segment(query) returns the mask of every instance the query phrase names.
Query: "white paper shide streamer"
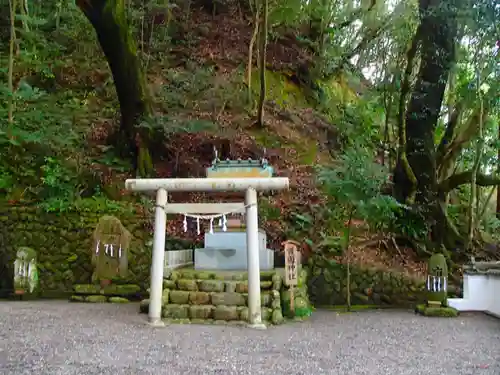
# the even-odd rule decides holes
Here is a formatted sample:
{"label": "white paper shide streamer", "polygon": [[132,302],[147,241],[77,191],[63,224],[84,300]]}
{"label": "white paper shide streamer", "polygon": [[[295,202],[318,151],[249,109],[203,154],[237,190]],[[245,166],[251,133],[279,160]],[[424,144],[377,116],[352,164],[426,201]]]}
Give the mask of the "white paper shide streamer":
{"label": "white paper shide streamer", "polygon": [[[186,233],[188,230],[188,225],[187,218],[196,219],[197,233],[199,236],[201,233],[201,220],[209,220],[209,232],[214,234],[214,220],[218,219],[218,225],[225,233],[227,230],[227,215],[235,214],[240,213],[241,216],[244,217],[245,213],[238,210],[234,212],[228,212],[223,214],[213,215],[194,215],[187,213],[183,213],[184,217],[183,222],[183,231]],[[249,206],[245,206],[246,209]]]}
{"label": "white paper shide streamer", "polygon": [[[111,257],[118,255],[118,258],[121,258],[123,253],[121,243],[120,243],[118,251],[116,252],[113,244],[104,244],[104,251],[105,255],[107,255]],[[99,239],[96,246],[95,253],[97,255],[99,255],[100,251],[100,246],[101,244]]]}

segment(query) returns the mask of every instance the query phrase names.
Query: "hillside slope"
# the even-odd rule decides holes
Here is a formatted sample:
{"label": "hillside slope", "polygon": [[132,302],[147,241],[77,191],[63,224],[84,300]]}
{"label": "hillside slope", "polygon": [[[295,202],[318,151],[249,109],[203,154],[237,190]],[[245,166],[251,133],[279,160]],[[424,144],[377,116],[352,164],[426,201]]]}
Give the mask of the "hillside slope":
{"label": "hillside slope", "polygon": [[[312,90],[302,83],[299,71],[312,59],[292,35],[284,32],[269,40],[266,77],[268,88],[264,129],[255,128],[255,103],[249,105],[246,69],[249,43],[253,30],[249,21],[241,16],[238,9],[229,7],[215,16],[194,6],[188,20],[176,21],[176,11],[170,23],[154,25],[149,42],[140,46],[157,119],[153,126],[165,129],[166,141],[155,146],[153,162],[157,177],[203,177],[205,168],[212,162],[214,146],[224,158],[268,158],[278,175],[290,178],[291,190],[260,199],[260,215],[264,229],[268,232],[271,247],[278,249],[285,238],[319,234],[313,228],[322,224],[314,221],[317,208],[321,206],[325,198],[315,185],[314,166],[333,163],[343,140],[358,124],[345,116],[347,107],[356,105],[360,92],[367,92],[366,84],[352,73],[344,72],[320,84],[325,98],[321,112],[310,99]],[[44,67],[35,69],[32,62],[20,62],[16,67],[17,84],[45,91],[46,103],[33,108],[28,101],[18,108],[19,116],[26,116],[26,131],[30,129],[28,113],[43,112],[45,117],[44,142],[52,142],[52,149],[82,170],[89,172],[99,180],[100,189],[111,199],[137,201],[137,197],[123,191],[123,180],[130,176],[130,165],[117,157],[106,140],[118,123],[117,102],[110,73],[90,27],[81,16],[75,14],[78,24],[50,33],[45,59],[52,75],[42,75]],[[381,242],[372,241],[372,246],[361,246],[353,251],[354,262],[420,274],[424,268],[406,248],[402,254],[391,247],[386,251]],[[174,194],[171,201],[216,201],[237,199],[232,195]],[[196,237],[196,232],[182,233],[182,217],[169,218],[169,236]],[[251,82],[254,103],[257,98],[259,79],[255,69]],[[297,214],[313,217],[313,222],[304,230],[304,224],[298,222]],[[10,196],[14,200],[22,200],[25,189],[21,187]],[[169,35],[168,50],[159,39],[166,31]],[[69,147],[63,140],[76,139]],[[78,35],[82,38],[79,44],[72,43]]]}

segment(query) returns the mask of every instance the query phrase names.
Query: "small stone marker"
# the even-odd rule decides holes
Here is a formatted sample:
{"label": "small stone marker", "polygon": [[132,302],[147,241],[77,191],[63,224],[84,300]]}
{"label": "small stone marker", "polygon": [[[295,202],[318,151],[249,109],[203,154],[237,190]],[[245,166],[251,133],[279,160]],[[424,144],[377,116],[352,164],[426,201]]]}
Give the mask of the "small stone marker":
{"label": "small stone marker", "polygon": [[26,293],[33,293],[38,285],[38,273],[36,261],[36,251],[27,247],[22,247],[17,250],[16,259],[14,263],[14,290],[16,295],[22,295]]}
{"label": "small stone marker", "polygon": [[95,267],[95,273],[93,278],[102,282],[106,282],[118,277],[126,277],[128,269],[128,251],[131,238],[131,234],[122,224],[119,219],[113,216],[105,216],[101,217],[95,230],[93,236],[94,241],[92,251],[92,262]]}
{"label": "small stone marker", "polygon": [[447,292],[448,274],[448,270],[446,260],[443,254],[433,254],[429,260],[428,265],[427,288],[427,296],[428,304],[430,300],[431,301],[435,301],[440,303],[440,306],[447,307]]}
{"label": "small stone marker", "polygon": [[285,259],[285,284],[290,287],[290,308],[293,313],[294,309],[294,287],[297,286],[298,280],[298,263],[299,253],[297,247],[300,245],[297,241],[288,240],[283,242]]}

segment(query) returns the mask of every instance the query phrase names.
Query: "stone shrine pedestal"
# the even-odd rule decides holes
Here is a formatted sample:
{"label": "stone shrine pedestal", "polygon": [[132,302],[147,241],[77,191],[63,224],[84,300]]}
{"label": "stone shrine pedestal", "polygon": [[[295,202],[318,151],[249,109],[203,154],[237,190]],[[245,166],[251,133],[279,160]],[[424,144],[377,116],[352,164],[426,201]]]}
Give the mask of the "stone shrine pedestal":
{"label": "stone shrine pedestal", "polygon": [[[205,232],[204,248],[195,249],[194,254],[194,268],[197,270],[244,270],[248,268],[247,257],[247,241],[246,232],[243,230],[235,231],[234,229],[226,232],[222,231],[214,231],[214,233]],[[274,269],[274,251],[266,248],[267,238],[265,231],[259,229],[258,233],[259,251],[259,261],[261,270],[270,270]]]}

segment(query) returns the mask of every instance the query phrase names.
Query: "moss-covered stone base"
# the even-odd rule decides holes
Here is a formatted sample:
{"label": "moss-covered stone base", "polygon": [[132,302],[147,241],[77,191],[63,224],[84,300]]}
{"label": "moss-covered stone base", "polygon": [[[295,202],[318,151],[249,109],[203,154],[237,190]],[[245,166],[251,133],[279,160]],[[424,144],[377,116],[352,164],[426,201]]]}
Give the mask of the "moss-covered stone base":
{"label": "moss-covered stone base", "polygon": [[434,307],[428,306],[424,304],[421,304],[416,306],[415,312],[421,315],[431,317],[456,317],[459,315],[459,311],[451,307]]}
{"label": "moss-covered stone base", "polygon": [[98,285],[90,284],[78,284],[73,287],[75,293],[70,298],[70,302],[82,302],[101,303],[105,302],[116,303],[126,303],[131,301],[129,300],[135,300],[140,299],[140,294],[141,288],[137,285],[132,284],[110,285],[102,288]]}
{"label": "moss-covered stone base", "polygon": [[70,302],[76,302],[99,303],[126,303],[130,302],[130,300],[124,297],[111,297],[103,295],[89,295],[85,296],[81,295],[73,295],[69,298]]}
{"label": "moss-covered stone base", "polygon": [[[249,320],[248,299],[248,278],[246,272],[238,271],[224,271],[216,272],[198,271],[191,269],[180,269],[172,272],[168,279],[164,280],[162,315],[164,319],[170,322],[184,323],[229,324],[233,325],[247,324]],[[307,293],[307,272],[302,269],[299,279],[299,284],[294,290],[294,312],[290,308],[290,291],[283,285],[284,269],[278,269],[271,271],[261,271],[261,306],[262,320],[267,324],[279,325],[285,322],[285,318],[306,317],[310,315],[312,310]],[[140,305],[140,313],[147,313],[149,308],[149,299],[144,299]]]}

